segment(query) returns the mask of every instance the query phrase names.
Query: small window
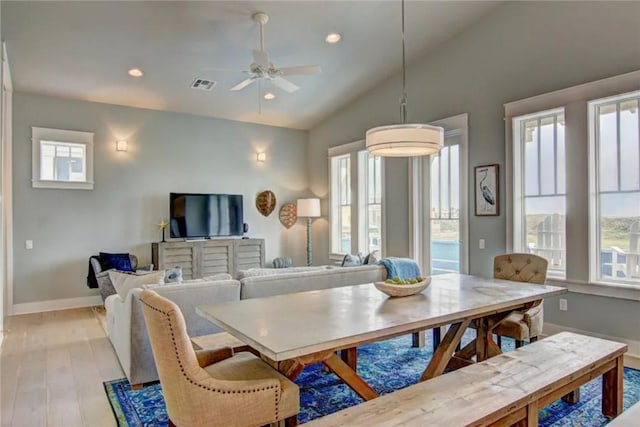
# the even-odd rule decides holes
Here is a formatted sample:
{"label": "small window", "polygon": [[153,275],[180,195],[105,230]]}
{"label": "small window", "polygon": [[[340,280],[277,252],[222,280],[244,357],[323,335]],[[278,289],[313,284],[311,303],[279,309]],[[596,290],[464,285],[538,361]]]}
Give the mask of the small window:
{"label": "small window", "polygon": [[93,188],[93,133],[44,128],[32,127],[32,184],[34,188],[83,189],[89,190]]}

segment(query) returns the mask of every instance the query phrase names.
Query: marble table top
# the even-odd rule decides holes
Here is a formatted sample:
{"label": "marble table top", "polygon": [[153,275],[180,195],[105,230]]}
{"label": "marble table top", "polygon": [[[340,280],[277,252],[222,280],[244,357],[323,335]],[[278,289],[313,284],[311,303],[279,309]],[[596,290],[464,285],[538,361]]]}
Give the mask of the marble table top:
{"label": "marble table top", "polygon": [[322,351],[352,347],[364,342],[371,341],[419,329],[427,329],[451,323],[466,318],[476,318],[502,311],[530,302],[565,293],[567,288],[554,286],[532,284],[456,274],[434,275],[429,287],[417,295],[392,299],[376,289],[373,284],[366,284],[237,301],[196,307],[196,312],[227,331],[274,361],[282,361]]}

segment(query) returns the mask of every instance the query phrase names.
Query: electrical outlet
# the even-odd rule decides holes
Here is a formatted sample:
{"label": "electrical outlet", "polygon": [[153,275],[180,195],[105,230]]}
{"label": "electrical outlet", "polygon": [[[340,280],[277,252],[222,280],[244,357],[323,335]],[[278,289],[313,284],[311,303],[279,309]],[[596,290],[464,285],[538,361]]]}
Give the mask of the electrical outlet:
{"label": "electrical outlet", "polygon": [[26,240],[25,243],[25,249],[29,250],[33,249],[33,240]]}
{"label": "electrical outlet", "polygon": [[559,299],[559,307],[560,311],[568,311],[568,308],[567,299]]}
{"label": "electrical outlet", "polygon": [[479,249],[485,249],[485,239],[479,239]]}

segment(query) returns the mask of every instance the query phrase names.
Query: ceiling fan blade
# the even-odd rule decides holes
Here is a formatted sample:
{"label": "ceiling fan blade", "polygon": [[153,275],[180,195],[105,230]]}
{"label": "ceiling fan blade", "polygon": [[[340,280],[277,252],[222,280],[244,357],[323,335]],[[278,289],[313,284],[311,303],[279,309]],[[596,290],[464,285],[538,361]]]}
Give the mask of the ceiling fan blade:
{"label": "ceiling fan blade", "polygon": [[290,93],[297,91],[300,87],[289,81],[281,77],[276,77],[271,80],[273,84],[287,92]]}
{"label": "ceiling fan blade", "polygon": [[320,73],[321,69],[320,66],[315,65],[311,66],[304,66],[286,67],[278,69],[280,75],[284,76],[289,75],[304,75],[315,74]]}
{"label": "ceiling fan blade", "polygon": [[222,68],[210,67],[208,68],[203,68],[199,70],[203,71],[207,71],[222,72],[233,72],[237,73],[242,72],[247,72],[247,71],[237,68]]}
{"label": "ceiling fan blade", "polygon": [[251,77],[241,82],[230,89],[230,91],[238,91],[243,89],[248,86],[256,80],[255,77]]}
{"label": "ceiling fan blade", "polygon": [[254,61],[258,66],[262,66],[263,67],[268,68],[269,65],[268,56],[267,52],[262,50],[253,50],[253,55]]}

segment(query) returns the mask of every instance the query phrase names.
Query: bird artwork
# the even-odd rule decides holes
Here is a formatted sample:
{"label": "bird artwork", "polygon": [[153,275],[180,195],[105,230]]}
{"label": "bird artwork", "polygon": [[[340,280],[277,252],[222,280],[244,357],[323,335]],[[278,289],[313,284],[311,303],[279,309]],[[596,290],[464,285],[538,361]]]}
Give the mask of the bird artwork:
{"label": "bird artwork", "polygon": [[488,173],[488,169],[484,169],[479,172],[484,172],[484,176],[480,181],[479,186],[482,196],[485,202],[485,210],[489,209],[488,208],[487,204],[491,205],[492,207],[495,206],[495,197],[491,188],[485,183],[487,179]]}

